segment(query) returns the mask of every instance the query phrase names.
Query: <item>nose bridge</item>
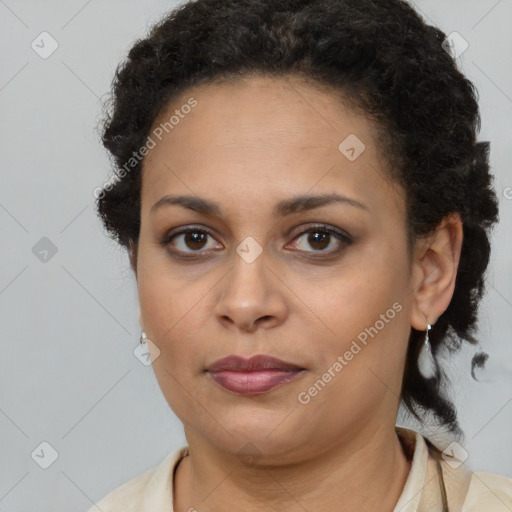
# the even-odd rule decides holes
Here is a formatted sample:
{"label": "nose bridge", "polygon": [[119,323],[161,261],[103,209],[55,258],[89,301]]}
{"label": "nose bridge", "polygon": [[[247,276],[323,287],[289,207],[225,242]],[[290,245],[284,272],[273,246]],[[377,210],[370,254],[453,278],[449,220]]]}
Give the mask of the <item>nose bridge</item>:
{"label": "nose bridge", "polygon": [[232,270],[228,279],[228,288],[225,292],[229,293],[239,300],[247,302],[255,302],[263,299],[268,292],[269,283],[266,275],[269,271],[267,267],[268,263],[269,250],[264,250],[262,246],[252,237],[247,237],[236,247]]}
{"label": "nose bridge", "polygon": [[215,308],[219,321],[230,321],[245,329],[260,321],[272,322],[273,325],[282,321],[286,312],[286,299],[283,295],[278,281],[273,275],[269,266],[270,262],[268,257],[270,253],[266,250],[254,239],[247,237],[237,246],[232,269],[227,277]]}

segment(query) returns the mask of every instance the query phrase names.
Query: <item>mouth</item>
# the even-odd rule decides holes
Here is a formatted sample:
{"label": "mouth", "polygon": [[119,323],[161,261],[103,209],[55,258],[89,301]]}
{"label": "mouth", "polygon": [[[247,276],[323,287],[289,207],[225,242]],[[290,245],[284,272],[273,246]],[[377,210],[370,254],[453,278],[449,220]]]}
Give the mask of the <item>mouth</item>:
{"label": "mouth", "polygon": [[207,368],[206,372],[211,376],[213,380],[223,388],[240,395],[255,395],[265,393],[294,379],[303,373],[306,369],[270,356],[262,355],[257,355],[247,359],[237,356],[229,356],[217,361]]}

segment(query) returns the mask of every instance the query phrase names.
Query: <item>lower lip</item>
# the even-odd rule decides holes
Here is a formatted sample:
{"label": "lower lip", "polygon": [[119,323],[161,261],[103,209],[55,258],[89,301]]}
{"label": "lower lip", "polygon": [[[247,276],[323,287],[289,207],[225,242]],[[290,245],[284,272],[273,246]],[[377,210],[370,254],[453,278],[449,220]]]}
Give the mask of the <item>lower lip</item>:
{"label": "lower lip", "polygon": [[233,392],[243,395],[248,395],[264,393],[281,385],[290,381],[302,373],[302,371],[276,370],[246,371],[239,371],[223,370],[225,371],[210,372],[211,378],[224,388]]}

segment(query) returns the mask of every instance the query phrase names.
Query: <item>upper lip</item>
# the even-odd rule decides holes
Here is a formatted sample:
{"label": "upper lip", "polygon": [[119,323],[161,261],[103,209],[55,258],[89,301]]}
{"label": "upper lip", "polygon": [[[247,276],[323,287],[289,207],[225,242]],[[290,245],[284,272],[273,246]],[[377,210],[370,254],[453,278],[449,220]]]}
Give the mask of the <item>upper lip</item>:
{"label": "upper lip", "polygon": [[305,369],[296,365],[268,355],[256,355],[247,359],[236,355],[231,355],[218,360],[208,367],[206,371],[215,372],[226,370],[235,371],[253,371],[273,369],[274,370],[282,370],[295,371]]}

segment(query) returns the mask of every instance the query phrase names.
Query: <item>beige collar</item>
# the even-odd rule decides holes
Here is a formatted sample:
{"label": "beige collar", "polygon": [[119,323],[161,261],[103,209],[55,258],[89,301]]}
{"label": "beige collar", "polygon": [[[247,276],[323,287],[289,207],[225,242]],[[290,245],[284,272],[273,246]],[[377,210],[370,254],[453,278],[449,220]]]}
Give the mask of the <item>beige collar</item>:
{"label": "beige collar", "polygon": [[410,450],[414,450],[412,465],[401,495],[393,512],[454,512],[461,512],[469,486],[472,474],[467,470],[466,466],[462,464],[455,469],[443,460],[440,453],[429,449],[424,439],[419,433],[400,427],[395,428],[402,441]]}

